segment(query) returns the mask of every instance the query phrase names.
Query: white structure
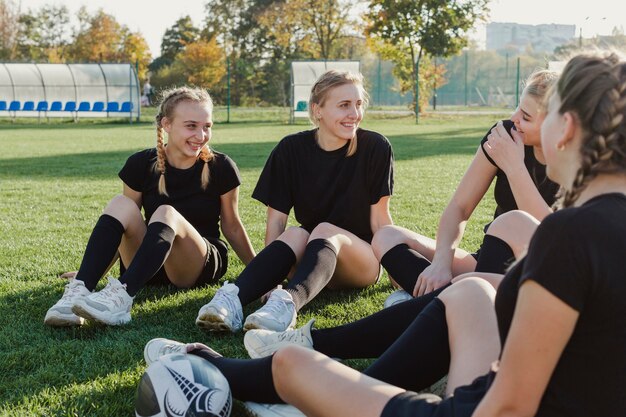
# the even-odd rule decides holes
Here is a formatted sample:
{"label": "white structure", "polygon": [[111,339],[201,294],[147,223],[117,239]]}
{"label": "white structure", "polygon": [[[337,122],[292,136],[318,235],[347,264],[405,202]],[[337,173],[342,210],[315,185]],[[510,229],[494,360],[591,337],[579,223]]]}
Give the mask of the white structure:
{"label": "white structure", "polygon": [[330,69],[343,70],[357,73],[360,72],[360,61],[338,60],[340,61],[293,61],[291,65],[291,101],[292,105],[291,112],[291,123],[297,117],[308,117],[308,103],[312,87],[320,76]]}
{"label": "white structure", "polygon": [[526,48],[531,47],[534,52],[553,52],[555,48],[571,41],[575,36],[575,25],[553,24],[530,25],[526,24],[492,22],[488,24],[486,30],[486,50],[497,50],[507,48],[512,48],[520,52],[524,52]]}
{"label": "white structure", "polygon": [[82,116],[95,117],[120,116],[132,118],[138,118],[140,114],[140,99],[138,78],[133,66],[129,64],[44,64],[22,63],[0,63],[0,115],[15,117],[64,117],[71,116],[75,118]]}

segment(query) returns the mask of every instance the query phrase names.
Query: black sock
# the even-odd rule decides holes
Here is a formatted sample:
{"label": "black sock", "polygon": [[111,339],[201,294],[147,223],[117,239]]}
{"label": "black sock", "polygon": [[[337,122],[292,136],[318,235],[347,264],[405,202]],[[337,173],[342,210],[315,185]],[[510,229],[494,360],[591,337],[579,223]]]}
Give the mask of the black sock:
{"label": "black sock", "polygon": [[102,214],[95,225],[88,242],[76,278],[84,282],[87,289],[92,291],[110,266],[118,251],[124,231],[123,225],[115,218],[106,214]]}
{"label": "black sock", "polygon": [[504,274],[508,267],[514,259],[514,254],[510,246],[503,240],[493,235],[485,234],[479,253],[475,270],[477,272],[484,272]]}
{"label": "black sock", "polygon": [[399,244],[387,251],[381,259],[381,264],[392,278],[396,282],[408,293],[412,294],[419,275],[432,263],[416,251],[412,249],[406,244]]}
{"label": "black sock", "polygon": [[448,373],[450,362],[450,352],[445,307],[441,300],[435,298],[429,303],[400,337],[385,352],[382,356],[363,372],[364,374],[393,385],[409,390],[419,392],[436,382]]}
{"label": "black sock", "polygon": [[315,297],[328,283],[331,279],[334,273],[337,261],[337,254],[333,245],[326,239],[313,239],[307,245],[303,257],[293,277],[289,282],[285,289],[291,294],[297,310],[301,308]]}
{"label": "black sock", "polygon": [[227,380],[233,397],[241,401],[250,401],[262,403],[284,403],[280,398],[275,388],[272,373],[272,364],[273,356],[270,356],[258,359],[235,359],[220,357],[214,357],[208,351],[201,349],[197,349],[190,352],[192,354],[205,359],[213,364],[220,370]]}
{"label": "black sock", "polygon": [[239,289],[238,296],[243,307],[244,306],[259,298],[279,284],[287,277],[291,268],[296,262],[296,256],[292,249],[284,242],[279,240],[275,240],[262,250],[246,267],[234,283]]}
{"label": "black sock", "polygon": [[403,333],[426,306],[450,284],[422,296],[392,306],[357,321],[333,328],[315,329],[311,332],[315,350],[334,358],[345,359],[376,358],[382,355]]}
{"label": "black sock", "polygon": [[126,271],[120,278],[120,282],[127,285],[126,290],[131,296],[135,296],[138,291],[145,285],[163,265],[175,239],[175,231],[166,224],[159,222],[153,222],[148,225],[146,233],[141,244]]}

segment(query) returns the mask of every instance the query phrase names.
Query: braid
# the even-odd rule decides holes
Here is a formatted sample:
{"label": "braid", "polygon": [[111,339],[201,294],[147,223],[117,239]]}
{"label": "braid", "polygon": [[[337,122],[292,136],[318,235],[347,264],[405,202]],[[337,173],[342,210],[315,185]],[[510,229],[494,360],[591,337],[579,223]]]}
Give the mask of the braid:
{"label": "braid", "polygon": [[[573,94],[565,93],[561,113],[570,109],[577,114],[584,129],[583,143],[581,147],[581,165],[570,190],[565,191],[562,200],[562,207],[568,207],[574,204],[591,180],[603,173],[626,173],[626,63],[620,62],[613,54],[603,59],[586,57],[586,61],[580,62],[581,58],[570,67],[581,67],[577,72],[588,72],[577,77],[564,70],[564,83],[559,82],[559,95],[570,83]],[[575,100],[576,104],[571,103]]]}
{"label": "braid", "polygon": [[210,177],[209,169],[208,164],[214,157],[213,153],[207,143],[201,150],[199,157],[201,159],[205,162],[202,171],[201,178],[201,182],[202,188],[206,190],[209,183]]}
{"label": "braid", "polygon": [[156,116],[157,126],[157,168],[160,174],[158,185],[158,190],[159,194],[169,196],[166,189],[165,178],[165,164],[166,158],[165,147],[163,137],[163,129],[161,125],[161,121],[163,117],[160,113]]}

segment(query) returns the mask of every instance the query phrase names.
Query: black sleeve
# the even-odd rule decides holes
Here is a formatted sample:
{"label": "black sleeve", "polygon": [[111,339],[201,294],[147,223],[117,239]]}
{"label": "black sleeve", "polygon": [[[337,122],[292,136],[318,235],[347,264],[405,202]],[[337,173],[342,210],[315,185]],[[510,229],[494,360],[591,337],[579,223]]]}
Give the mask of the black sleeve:
{"label": "black sleeve", "polygon": [[283,148],[282,140],[273,150],[268,159],[259,178],[252,195],[253,198],[283,213],[288,215],[293,205],[293,201],[289,184],[290,173],[287,163],[287,157]]}
{"label": "black sleeve", "polygon": [[240,185],[241,183],[240,175],[237,167],[235,163],[231,158],[224,154],[216,154],[216,163],[213,168],[215,171],[211,173],[215,178],[218,194],[222,195],[232,190]]}
{"label": "black sleeve", "polygon": [[[485,142],[487,142],[487,137],[491,131],[493,129],[497,126],[497,122],[489,129],[481,141],[480,144],[483,153],[490,163],[496,167],[496,168],[500,168],[497,165],[489,155],[484,146]],[[505,128],[508,134],[511,135],[511,130],[514,126],[513,122],[509,120],[503,120],[503,125]]]}
{"label": "black sleeve", "polygon": [[371,169],[369,172],[369,184],[370,204],[375,204],[379,201],[381,197],[392,195],[394,182],[393,173],[393,165],[394,161],[393,152],[391,145],[385,137],[381,136],[376,145],[375,150],[371,156],[371,161],[369,165]]}
{"label": "black sleeve", "polygon": [[148,163],[149,163],[149,156],[148,154],[149,150],[144,150],[131,155],[127,160],[125,164],[119,172],[118,175],[122,181],[132,189],[138,192],[142,192]]}
{"label": "black sleeve", "polygon": [[585,299],[590,293],[591,283],[591,273],[588,262],[588,257],[581,237],[577,235],[575,221],[565,212],[557,212],[546,217],[538,228],[530,242],[528,253],[525,261],[520,284],[529,279],[535,281],[551,293],[577,311],[581,311],[584,307]]}

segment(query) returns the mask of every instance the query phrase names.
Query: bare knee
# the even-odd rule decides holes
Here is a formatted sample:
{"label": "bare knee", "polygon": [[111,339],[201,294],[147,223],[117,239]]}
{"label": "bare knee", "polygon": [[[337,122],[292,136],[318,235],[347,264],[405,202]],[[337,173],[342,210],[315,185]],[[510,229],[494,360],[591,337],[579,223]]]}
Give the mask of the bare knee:
{"label": "bare knee", "polygon": [[156,222],[160,222],[166,224],[176,230],[178,220],[182,218],[182,216],[175,208],[170,205],[160,205],[154,212],[150,219],[150,223]]}
{"label": "bare knee", "polygon": [[393,225],[388,225],[380,228],[374,235],[371,243],[372,249],[378,261],[381,261],[382,257],[392,248],[398,245],[406,242],[405,236],[401,228]]}
{"label": "bare knee", "polygon": [[287,346],[280,349],[273,355],[272,362],[272,373],[274,384],[278,394],[283,400],[287,401],[290,396],[290,389],[295,387],[295,376],[304,368],[306,363],[311,360],[311,355],[312,351],[298,346]]}
{"label": "bare knee", "polygon": [[495,298],[495,289],[489,282],[481,278],[475,277],[471,277],[459,281],[444,290],[438,297],[446,305],[446,311],[456,310],[460,308],[464,309],[470,307],[476,303],[483,305],[492,305]]}
{"label": "bare knee", "polygon": [[327,239],[332,238],[345,231],[344,229],[327,222],[322,222],[313,229],[309,238],[309,241],[316,239]]}
{"label": "bare knee", "polygon": [[297,259],[300,259],[304,251],[309,237],[309,233],[304,229],[300,227],[292,226],[286,229],[277,239],[287,244],[293,251],[296,255]]}
{"label": "bare knee", "polygon": [[494,220],[488,228],[487,233],[504,241],[511,247],[517,259],[525,253],[531,238],[540,222],[528,213],[520,210],[514,210],[501,215]]}
{"label": "bare knee", "polygon": [[134,221],[143,220],[140,209],[132,199],[123,195],[117,195],[111,199],[103,211],[103,214],[105,214],[115,218],[123,224],[125,228],[128,227],[129,223]]}

